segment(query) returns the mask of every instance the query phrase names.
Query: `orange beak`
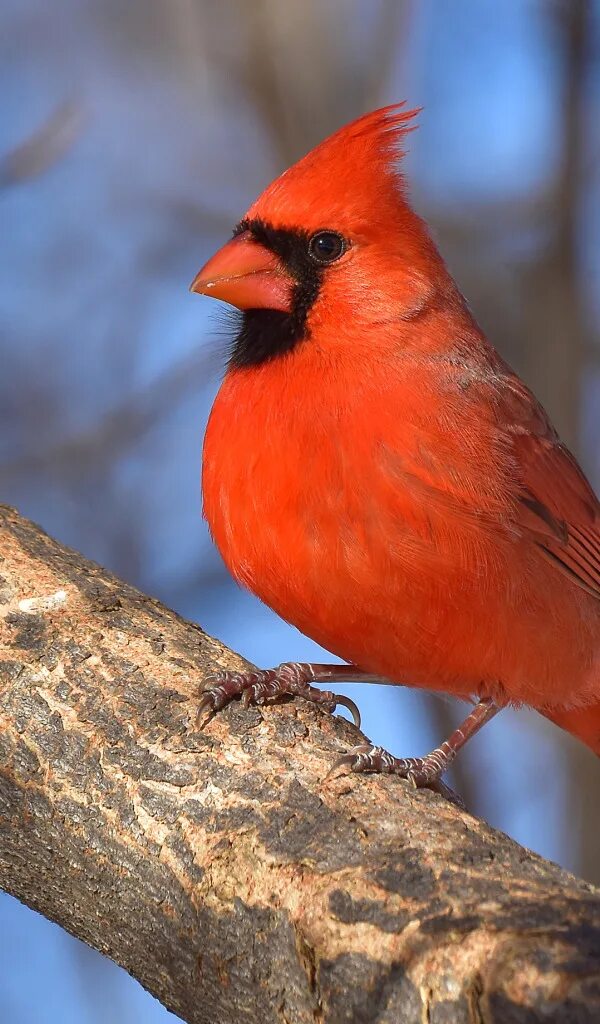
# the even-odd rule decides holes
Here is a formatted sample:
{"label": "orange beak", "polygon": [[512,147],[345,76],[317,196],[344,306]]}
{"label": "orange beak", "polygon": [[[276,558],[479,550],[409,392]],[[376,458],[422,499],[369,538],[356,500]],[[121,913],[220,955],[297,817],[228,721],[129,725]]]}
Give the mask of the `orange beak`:
{"label": "orange beak", "polygon": [[202,268],[190,286],[189,290],[225,301],[241,309],[266,308],[288,312],[291,308],[293,281],[285,271],[275,255],[254,240],[250,232],[245,231],[224,245]]}

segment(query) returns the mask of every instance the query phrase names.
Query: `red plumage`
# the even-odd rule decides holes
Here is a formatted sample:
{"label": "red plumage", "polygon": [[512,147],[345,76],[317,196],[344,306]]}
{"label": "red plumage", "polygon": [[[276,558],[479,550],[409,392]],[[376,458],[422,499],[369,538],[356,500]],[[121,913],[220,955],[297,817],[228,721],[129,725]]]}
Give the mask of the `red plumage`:
{"label": "red plumage", "polygon": [[[274,182],[250,208],[235,239],[202,270],[195,289],[231,300],[246,310],[243,330],[211,414],[205,440],[203,475],[205,513],[217,545],[233,575],[279,613],[326,648],[363,669],[399,683],[507,703],[526,703],[559,723],[600,754],[600,508],[573,456],[560,442],[538,402],[493,349],[476,324],[422,222],[408,206],[395,160],[413,115],[394,106],[369,114],[331,136]],[[342,253],[323,266],[310,252],[334,247],[333,236],[341,240]]]}

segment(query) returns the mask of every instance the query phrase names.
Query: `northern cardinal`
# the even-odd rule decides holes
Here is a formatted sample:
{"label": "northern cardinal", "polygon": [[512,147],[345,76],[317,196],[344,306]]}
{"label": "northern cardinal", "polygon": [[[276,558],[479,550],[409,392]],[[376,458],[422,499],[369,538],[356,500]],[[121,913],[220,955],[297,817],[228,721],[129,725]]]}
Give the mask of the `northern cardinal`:
{"label": "northern cardinal", "polygon": [[353,702],[312,686],[313,682],[378,678],[477,701],[471,713],[446,742],[424,758],[399,759],[371,745],[354,748],[343,760],[353,769],[394,772],[420,785],[441,786],[440,777],[465,741],[506,704],[530,705],[600,753],[600,505],[573,456],[560,441],[542,407],[482,334],[423,223],[409,206],[397,167],[399,146],[415,113],[394,105],[363,116],[324,141],[269,186],[194,280],[192,290],[221,299],[243,310],[223,383],[210,414],[203,455],[204,510],[213,537],[233,576],[289,622],[350,664],[346,666],[287,664],[270,671],[218,676],[201,699],[201,712],[217,711],[235,696],[259,703],[283,693],[302,695],[332,710],[341,702],[358,714]]}

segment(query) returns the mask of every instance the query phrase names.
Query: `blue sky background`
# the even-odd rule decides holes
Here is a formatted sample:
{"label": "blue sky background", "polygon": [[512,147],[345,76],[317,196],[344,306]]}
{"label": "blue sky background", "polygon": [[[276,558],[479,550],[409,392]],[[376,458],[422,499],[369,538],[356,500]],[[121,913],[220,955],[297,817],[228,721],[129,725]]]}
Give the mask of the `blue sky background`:
{"label": "blue sky background", "polygon": [[[240,0],[216,4],[194,0],[54,0],[4,0],[0,38],[0,204],[3,228],[0,243],[0,499],[16,505],[52,533],[170,604],[258,664],[322,656],[315,646],[228,580],[202,524],[198,481],[202,433],[223,360],[223,319],[212,304],[186,291],[196,271],[271,178],[326,133],[367,108],[401,98],[424,108],[405,163],[416,207],[432,221],[444,253],[491,338],[535,386],[544,387],[544,339],[525,329],[523,280],[551,242],[552,188],[565,154],[560,112],[567,73],[559,0],[437,0],[391,5],[367,0],[245,4]],[[467,780],[471,806],[524,844],[592,878],[589,808],[599,791],[583,790],[598,764],[533,713],[507,711],[474,740],[456,783]],[[114,1024],[167,1020],[167,1013],[120,969],[7,896],[0,896],[0,1019],[16,1024]],[[598,340],[600,317],[600,4],[588,5],[588,48],[581,106],[586,142],[578,193],[576,244],[578,292],[587,347],[580,362],[578,453],[596,486],[600,483],[600,402]],[[348,690],[361,706],[365,733],[398,754],[422,753],[441,738],[439,728],[462,711],[402,689],[353,686]],[[5,159],[51,118],[66,138],[62,154],[42,169],[14,173]],[[251,83],[266,66],[280,90],[261,101]],[[249,26],[251,9],[268,13],[261,27]],[[384,18],[389,18],[389,36],[377,36]],[[530,213],[542,199],[548,203],[536,217]],[[549,411],[561,420],[562,399]]]}

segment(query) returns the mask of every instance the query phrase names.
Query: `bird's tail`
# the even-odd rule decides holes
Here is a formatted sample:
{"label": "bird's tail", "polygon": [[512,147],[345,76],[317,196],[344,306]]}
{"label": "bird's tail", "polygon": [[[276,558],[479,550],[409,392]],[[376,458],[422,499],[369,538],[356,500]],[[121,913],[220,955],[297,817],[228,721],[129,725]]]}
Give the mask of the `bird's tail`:
{"label": "bird's tail", "polygon": [[544,711],[544,715],[560,727],[575,736],[593,751],[600,756],[600,701],[584,707],[567,710]]}

